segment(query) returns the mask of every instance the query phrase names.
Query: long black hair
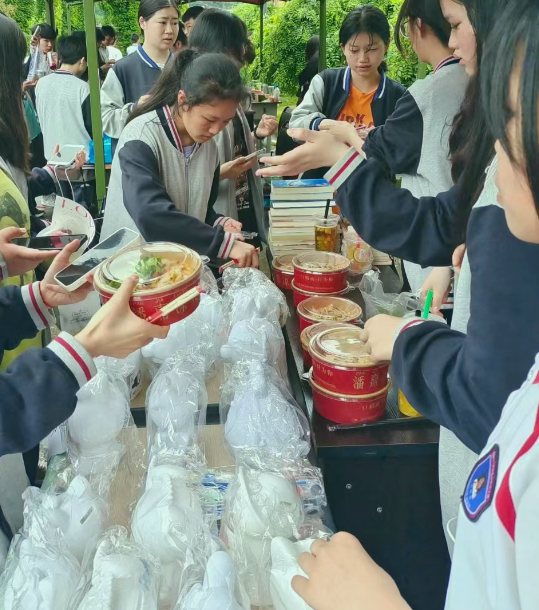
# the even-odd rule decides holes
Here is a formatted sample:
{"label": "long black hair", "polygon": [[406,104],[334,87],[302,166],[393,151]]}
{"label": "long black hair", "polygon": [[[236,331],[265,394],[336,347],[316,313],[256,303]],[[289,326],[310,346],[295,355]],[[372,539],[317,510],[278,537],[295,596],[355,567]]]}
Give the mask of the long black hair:
{"label": "long black hair", "polygon": [[484,45],[507,0],[452,0],[465,7],[476,37],[477,69],[476,73],[470,80],[461,109],[455,117],[449,143],[452,166],[452,176],[455,183],[460,182],[458,212],[456,220],[457,239],[465,241],[467,223],[472,209],[484,187],[485,171],[494,155],[494,138],[488,127],[482,104],[481,76]]}
{"label": "long black hair", "polygon": [[27,49],[26,41],[21,30],[14,20],[0,12],[0,157],[18,169],[27,171],[29,166],[29,136],[22,101],[23,64]]}
{"label": "long black hair", "polygon": [[179,9],[176,0],[141,0],[139,6],[138,17],[143,19],[147,21],[156,13],[161,10],[166,8],[171,7],[177,10],[179,16]]}
{"label": "long black hair", "polygon": [[319,35],[314,35],[306,42],[305,54],[305,58],[307,63],[313,57],[319,54],[320,43],[320,39]]}
{"label": "long black hair", "polygon": [[[483,94],[483,105],[487,123],[494,138],[500,141],[514,164],[518,165],[527,178],[531,188],[538,214],[539,214],[539,98],[539,3],[535,0],[509,1],[507,8],[496,24],[485,50],[481,83]],[[512,74],[517,67],[521,70],[519,104],[521,117],[520,130],[521,150],[516,150],[509,144],[506,127],[514,115],[509,101]]]}
{"label": "long black hair", "polygon": [[128,123],[135,118],[165,105],[175,109],[177,105],[178,92],[182,89],[186,96],[185,105],[190,107],[210,103],[215,100],[233,100],[240,104],[247,94],[237,66],[235,62],[224,54],[201,54],[193,49],[184,49],[175,55],[173,59],[168,62],[160,77],[149,93],[149,99],[134,110],[128,119]]}
{"label": "long black hair", "polygon": [[224,53],[232,57],[243,66],[247,62],[246,51],[249,56],[249,48],[250,43],[247,33],[247,28],[240,18],[232,13],[218,9],[206,9],[196,20],[189,37],[190,46],[204,53]]}
{"label": "long black hair", "polygon": [[[339,34],[339,42],[343,47],[352,39],[363,33],[370,35],[370,45],[373,46],[373,36],[378,35],[387,47],[390,43],[391,35],[389,23],[385,14],[377,7],[370,5],[364,5],[352,10],[345,18],[341,26]],[[385,61],[379,66],[383,71],[387,71],[387,65]]]}
{"label": "long black hair", "polygon": [[430,27],[441,43],[447,47],[451,32],[451,27],[444,17],[441,9],[439,0],[405,0],[399,13],[396,24],[394,33],[395,43],[398,50],[404,54],[401,37],[401,33],[404,25],[417,19],[421,19],[424,23]]}

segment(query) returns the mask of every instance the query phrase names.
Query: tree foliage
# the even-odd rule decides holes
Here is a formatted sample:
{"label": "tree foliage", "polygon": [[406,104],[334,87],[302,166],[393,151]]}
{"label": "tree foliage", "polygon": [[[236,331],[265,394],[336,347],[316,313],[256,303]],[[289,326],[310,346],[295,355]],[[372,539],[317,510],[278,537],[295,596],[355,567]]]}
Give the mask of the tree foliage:
{"label": "tree foliage", "polygon": [[[269,84],[278,83],[281,89],[288,94],[295,94],[298,86],[297,78],[305,64],[305,44],[312,35],[319,32],[319,0],[291,0],[282,6],[269,5],[264,21],[263,66],[260,66],[259,57],[247,70],[247,77],[253,80],[261,80]],[[337,67],[344,65],[344,58],[339,46],[338,36],[340,27],[347,13],[361,4],[374,4],[384,11],[393,28],[403,0],[339,0],[327,0],[327,67]],[[415,79],[417,71],[417,59],[411,48],[406,57],[402,57],[392,42],[388,53],[389,75],[408,87]],[[235,14],[245,21],[249,30],[253,32],[252,41],[258,49],[260,41],[259,24],[259,8],[251,5],[241,4],[234,9]]]}

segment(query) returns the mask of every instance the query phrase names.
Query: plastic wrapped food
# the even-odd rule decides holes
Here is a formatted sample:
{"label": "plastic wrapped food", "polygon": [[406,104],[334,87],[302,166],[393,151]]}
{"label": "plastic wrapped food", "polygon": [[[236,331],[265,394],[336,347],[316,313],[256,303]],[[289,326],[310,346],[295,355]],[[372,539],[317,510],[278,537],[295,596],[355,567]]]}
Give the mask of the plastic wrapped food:
{"label": "plastic wrapped food", "polygon": [[283,326],[288,318],[289,312],[284,295],[260,270],[251,268],[231,268],[225,270],[223,277],[223,282],[225,289],[223,299],[224,319],[229,328],[238,322],[255,318],[262,318],[279,324]]}
{"label": "plastic wrapped food", "polygon": [[233,368],[230,375],[221,392],[220,413],[221,421],[225,427],[225,440],[237,462],[254,459],[273,459],[277,457],[289,460],[296,460],[308,454],[310,449],[310,429],[307,419],[286,388],[282,380],[274,369],[257,361],[238,362]]}
{"label": "plastic wrapped food", "polygon": [[5,570],[0,579],[0,596],[3,601],[2,610],[68,610],[71,598],[76,589],[79,578],[79,565],[73,556],[64,548],[60,546],[51,545],[44,541],[34,541],[22,535],[17,535],[13,540],[8,557]]}
{"label": "plastic wrapped food", "polygon": [[98,545],[93,561],[90,582],[86,582],[84,587],[79,587],[79,598],[82,597],[81,605],[73,606],[79,610],[118,610],[122,609],[151,610],[158,610],[159,565],[146,550],[129,538],[127,530],[121,527],[115,527],[107,531]]}
{"label": "plastic wrapped food", "polygon": [[292,588],[292,580],[294,576],[299,575],[307,578],[307,576],[300,567],[298,563],[299,554],[309,552],[314,540],[310,539],[299,541],[294,543],[287,539],[280,537],[275,537],[271,543],[271,563],[270,588],[272,602],[275,610],[310,610],[311,607],[306,604],[303,600]]}
{"label": "plastic wrapped food", "polygon": [[163,465],[150,468],[147,479],[146,490],[138,502],[132,521],[133,538],[161,562],[160,608],[172,608],[177,601],[183,580],[189,577],[189,571],[194,567],[196,571],[205,563],[207,531],[204,520],[202,508],[197,494],[188,487],[189,473],[185,468],[169,465]]}
{"label": "plastic wrapped food", "polygon": [[183,456],[196,445],[199,427],[205,424],[208,399],[204,378],[204,358],[196,353],[185,350],[165,361],[147,391],[146,400],[148,435],[151,460],[158,455]]}
{"label": "plastic wrapped food", "polygon": [[228,547],[241,583],[254,606],[262,606],[271,604],[269,585],[269,573],[271,562],[271,539],[278,536],[288,538],[297,537],[304,520],[301,500],[293,482],[281,475],[249,469],[239,466],[237,477],[227,489],[225,507],[221,527],[221,537]]}
{"label": "plastic wrapped food", "polygon": [[93,379],[80,389],[77,395],[78,400],[76,410],[67,422],[68,435],[67,444],[68,456],[76,472],[88,478],[94,489],[101,495],[107,492],[125,449],[123,443],[118,438],[122,430],[132,425],[129,403],[124,392],[118,387],[113,377],[100,370]]}
{"label": "plastic wrapped food", "polygon": [[287,369],[284,339],[280,327],[276,324],[264,319],[255,318],[238,322],[232,327],[226,344],[221,347],[221,356],[225,361],[236,363],[242,360],[256,360],[272,367],[278,372],[282,379],[287,380]]}
{"label": "plastic wrapped food", "polygon": [[224,551],[216,551],[210,558],[207,564],[203,583],[196,583],[186,595],[178,603],[175,610],[250,610],[251,605],[249,599],[245,595],[240,604],[237,600],[237,586],[235,569],[229,554]]}
{"label": "plastic wrapped food", "polygon": [[95,363],[98,369],[104,371],[112,376],[121,380],[127,385],[130,400],[136,397],[140,391],[142,379],[142,355],[140,350],[137,350],[124,359],[118,359],[110,357],[101,356],[95,359]]}
{"label": "plastic wrapped food", "polygon": [[148,362],[152,378],[165,361],[186,348],[197,350],[205,358],[205,373],[209,374],[213,366],[216,357],[215,338],[215,332],[210,325],[197,317],[192,315],[180,322],[171,325],[169,333],[166,339],[155,339],[147,346],[142,349],[142,355]]}
{"label": "plastic wrapped food", "polygon": [[33,513],[28,528],[33,538],[42,538],[44,529],[57,531],[71,554],[81,563],[86,549],[96,541],[105,527],[107,516],[107,508],[105,504],[95,493],[86,479],[81,476],[76,476],[63,493],[55,493],[51,491],[43,491],[34,487],[29,487],[23,494],[26,514]]}
{"label": "plastic wrapped food", "polygon": [[365,302],[366,312],[366,320],[380,314],[385,314],[393,316],[402,317],[408,312],[416,310],[419,306],[419,299],[410,293],[404,293],[398,294],[386,293],[376,271],[372,270],[364,275],[359,287]]}

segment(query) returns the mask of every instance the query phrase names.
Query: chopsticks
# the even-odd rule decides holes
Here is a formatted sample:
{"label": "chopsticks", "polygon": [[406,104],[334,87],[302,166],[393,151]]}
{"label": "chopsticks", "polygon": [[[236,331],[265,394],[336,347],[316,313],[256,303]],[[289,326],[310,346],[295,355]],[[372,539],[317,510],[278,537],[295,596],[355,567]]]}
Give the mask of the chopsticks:
{"label": "chopsticks", "polygon": [[366,428],[382,427],[387,426],[395,426],[404,425],[425,420],[424,416],[418,418],[396,419],[379,420],[381,421],[368,423],[348,424],[328,424],[326,429],[330,432],[352,430],[358,430]]}
{"label": "chopsticks", "polygon": [[199,286],[197,286],[186,292],[176,299],[167,304],[162,308],[150,316],[147,321],[151,323],[155,323],[161,319],[197,297],[205,291]]}
{"label": "chopsticks", "polygon": [[[221,273],[226,269],[236,264],[239,264],[239,260],[235,259],[233,259],[233,260],[225,264],[219,268],[219,273]],[[260,253],[260,248],[256,248],[256,252],[259,253]]]}

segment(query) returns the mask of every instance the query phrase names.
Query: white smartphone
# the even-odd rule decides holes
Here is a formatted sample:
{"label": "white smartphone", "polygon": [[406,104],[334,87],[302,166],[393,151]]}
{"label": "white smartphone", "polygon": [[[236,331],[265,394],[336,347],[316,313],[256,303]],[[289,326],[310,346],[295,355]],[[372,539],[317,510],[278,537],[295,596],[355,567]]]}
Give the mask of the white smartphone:
{"label": "white smartphone", "polygon": [[250,154],[245,157],[245,161],[248,161],[257,157],[258,153],[258,151],[256,151]]}
{"label": "white smartphone", "polygon": [[65,145],[52,157],[46,162],[50,165],[60,167],[68,167],[74,163],[77,155],[80,151],[84,150],[84,145]]}
{"label": "white smartphone", "polygon": [[141,236],[136,232],[127,228],[122,228],[90,250],[85,253],[73,263],[58,273],[55,277],[56,282],[69,292],[73,291],[82,286],[86,281],[86,276],[114,254],[119,251],[139,240]]}

